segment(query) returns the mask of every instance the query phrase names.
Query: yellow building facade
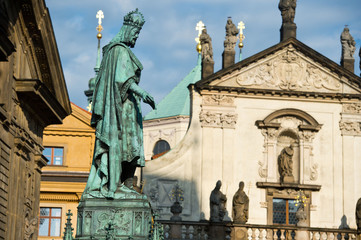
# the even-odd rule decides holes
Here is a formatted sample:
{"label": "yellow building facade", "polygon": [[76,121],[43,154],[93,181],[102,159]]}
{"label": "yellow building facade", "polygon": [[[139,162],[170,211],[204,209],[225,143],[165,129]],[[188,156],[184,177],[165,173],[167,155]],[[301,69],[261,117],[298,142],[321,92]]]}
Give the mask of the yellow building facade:
{"label": "yellow building facade", "polygon": [[62,239],[68,211],[70,209],[73,214],[72,221],[74,229],[76,228],[77,214],[77,207],[83,191],[85,187],[91,165],[95,138],[95,131],[90,125],[91,113],[88,112],[72,103],[72,114],[65,118],[62,125],[50,125],[44,131],[44,150],[43,154],[48,160],[48,165],[43,168],[41,182],[39,236],[39,240],[54,239]]}

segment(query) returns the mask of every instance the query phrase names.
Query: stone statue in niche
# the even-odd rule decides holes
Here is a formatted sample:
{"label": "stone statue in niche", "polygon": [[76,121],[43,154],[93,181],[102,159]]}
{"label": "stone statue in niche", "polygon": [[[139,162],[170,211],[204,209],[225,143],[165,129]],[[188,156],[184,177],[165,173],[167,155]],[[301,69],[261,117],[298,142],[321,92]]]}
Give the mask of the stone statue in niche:
{"label": "stone statue in niche", "polygon": [[199,38],[200,40],[201,45],[201,49],[202,61],[205,62],[213,62],[213,54],[212,41],[211,37],[207,34],[207,30],[205,29],[203,29],[201,34]]}
{"label": "stone statue in niche", "polygon": [[353,58],[354,53],[356,49],[356,43],[354,39],[349,32],[349,28],[347,27],[345,27],[340,37],[342,48],[342,59],[349,58],[347,59]]}
{"label": "stone statue in niche", "polygon": [[281,182],[294,182],[293,169],[293,159],[294,150],[292,144],[290,146],[286,147],[283,149],[278,157],[278,167],[281,180]]}
{"label": "stone statue in niche", "polygon": [[223,221],[223,219],[226,213],[226,203],[227,199],[226,197],[220,190],[222,184],[220,180],[218,180],[214,189],[211,193],[210,198],[210,221],[213,222],[219,222]]}
{"label": "stone statue in niche", "polygon": [[237,36],[239,32],[239,31],[235,25],[232,21],[233,20],[229,17],[227,21],[226,27],[226,38],[224,42],[224,45],[225,51],[235,51],[235,48],[234,50],[237,40]]}
{"label": "stone statue in niche", "polygon": [[244,185],[245,185],[243,181],[242,180],[239,184],[239,188],[237,192],[235,194],[233,198],[232,205],[232,214],[233,220],[235,223],[239,223],[244,224],[248,221],[249,198],[248,197],[244,191]]}
{"label": "stone statue in niche", "polygon": [[357,231],[360,235],[361,231],[361,198],[359,198],[356,205],[356,212],[355,210],[356,218]]}
{"label": "stone statue in niche", "polygon": [[283,23],[294,23],[295,14],[296,4],[296,0],[280,0],[279,5],[279,9],[281,12]]}

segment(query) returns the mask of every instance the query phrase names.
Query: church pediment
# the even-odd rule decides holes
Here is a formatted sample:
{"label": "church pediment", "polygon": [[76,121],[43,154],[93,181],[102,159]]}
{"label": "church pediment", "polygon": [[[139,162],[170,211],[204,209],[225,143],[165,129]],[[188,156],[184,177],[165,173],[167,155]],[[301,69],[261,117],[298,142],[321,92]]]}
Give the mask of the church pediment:
{"label": "church pediment", "polygon": [[[318,56],[312,57],[316,52],[312,50],[312,52],[303,51],[304,45],[300,48],[300,42],[294,39],[286,44],[282,43],[267,52],[267,50],[264,51],[267,55],[258,54],[242,62],[236,64],[232,67],[221,71],[215,74],[210,79],[206,79],[201,85],[207,85],[211,87],[240,88],[258,89],[301,92],[347,94],[358,94],[361,92],[356,80],[360,80],[356,75],[339,68],[343,68],[317,53]],[[347,72],[342,75],[342,71]]]}

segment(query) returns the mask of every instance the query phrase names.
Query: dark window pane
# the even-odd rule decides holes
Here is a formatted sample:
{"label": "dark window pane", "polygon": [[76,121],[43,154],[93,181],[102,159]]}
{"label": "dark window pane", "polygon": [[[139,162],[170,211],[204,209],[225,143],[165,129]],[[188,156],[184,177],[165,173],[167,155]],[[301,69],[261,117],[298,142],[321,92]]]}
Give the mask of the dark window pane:
{"label": "dark window pane", "polygon": [[282,199],[273,199],[273,223],[276,224],[286,224],[286,200]]}
{"label": "dark window pane", "polygon": [[170,150],[170,146],[168,142],[164,140],[159,140],[155,145],[154,149],[153,150],[153,154],[156,155],[164,152]]}
{"label": "dark window pane", "polygon": [[40,208],[40,216],[49,216],[50,209],[48,208]]}
{"label": "dark window pane", "polygon": [[49,234],[48,229],[49,231],[49,219],[45,218],[41,218],[40,220],[39,227],[39,236],[48,236]]}
{"label": "dark window pane", "polygon": [[298,208],[295,204],[295,201],[291,200],[288,200],[289,206],[289,224],[294,224],[294,226],[297,222],[296,215],[296,211],[297,213]]}

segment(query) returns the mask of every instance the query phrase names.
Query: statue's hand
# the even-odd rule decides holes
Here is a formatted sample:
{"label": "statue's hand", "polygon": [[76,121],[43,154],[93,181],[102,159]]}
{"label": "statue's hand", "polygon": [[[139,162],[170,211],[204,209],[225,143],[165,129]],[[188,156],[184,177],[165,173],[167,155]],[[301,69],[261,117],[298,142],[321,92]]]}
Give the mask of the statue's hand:
{"label": "statue's hand", "polygon": [[143,101],[148,104],[153,108],[151,109],[155,109],[155,103],[154,99],[149,93],[145,92],[142,97],[143,97]]}

